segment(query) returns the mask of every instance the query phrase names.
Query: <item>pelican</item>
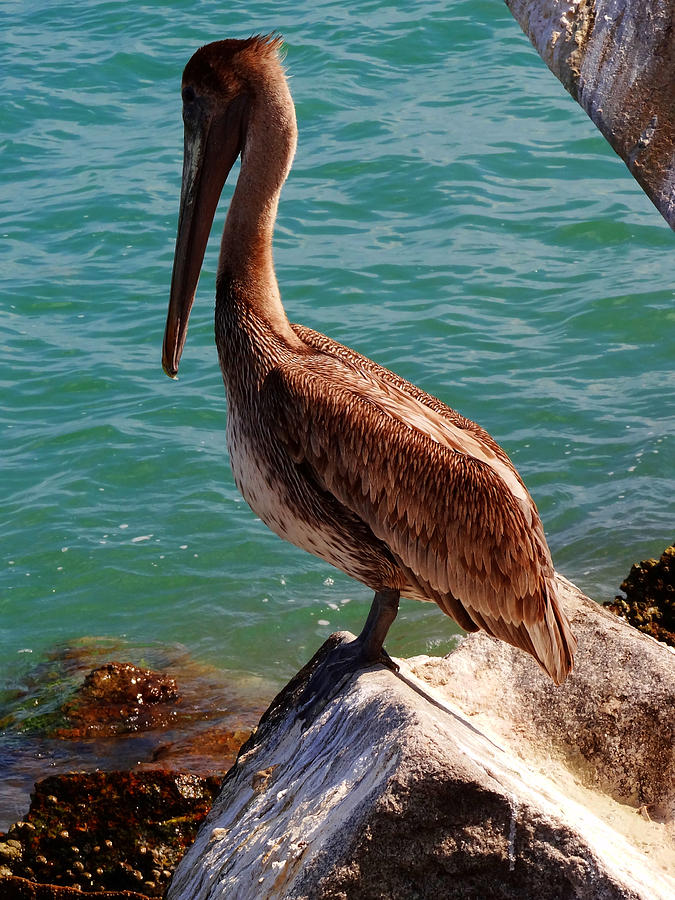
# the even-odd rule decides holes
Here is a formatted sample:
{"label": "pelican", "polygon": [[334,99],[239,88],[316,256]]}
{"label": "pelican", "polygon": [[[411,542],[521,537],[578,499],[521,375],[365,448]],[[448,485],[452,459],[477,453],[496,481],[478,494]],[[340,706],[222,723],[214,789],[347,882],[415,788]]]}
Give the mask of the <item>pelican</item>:
{"label": "pelican", "polygon": [[241,168],[224,224],[216,279],[215,338],[227,396],[227,443],[235,484],[251,508],[275,534],[325,560],[370,588],[375,593],[366,623],[358,638],[337,645],[315,687],[318,694],[353,672],[380,662],[396,668],[382,646],[397,613],[400,596],[433,602],[467,632],[482,630],[529,653],[558,685],[572,669],[576,642],[560,602],[553,565],[537,509],[509,458],[487,432],[434,397],[358,353],[309,328],[288,322],[273,266],[272,238],[279,198],[296,150],[296,113],[279,56],[281,38],[273,35],[212,42],[194,53],[183,73],[184,160],[178,228],[162,363],[170,378],[177,374],[206,245],[223,185],[236,159],[241,155]]}

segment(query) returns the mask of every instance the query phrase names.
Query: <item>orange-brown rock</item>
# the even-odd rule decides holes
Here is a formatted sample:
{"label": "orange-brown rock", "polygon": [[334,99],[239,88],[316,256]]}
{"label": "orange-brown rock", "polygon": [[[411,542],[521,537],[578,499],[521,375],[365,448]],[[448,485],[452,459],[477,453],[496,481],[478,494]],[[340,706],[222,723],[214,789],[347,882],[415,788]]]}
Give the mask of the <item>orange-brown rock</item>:
{"label": "orange-brown rock", "polygon": [[14,876],[41,884],[90,892],[98,890],[117,892],[130,891],[150,897],[162,896],[173,869],[191,842],[219,790],[221,779],[154,770],[142,772],[89,773],[52,776],[38,783],[32,796],[30,810],[24,820],[13,825],[6,835],[0,836],[0,881],[0,898],[9,898],[10,885],[16,896],[51,897],[36,887],[33,895],[20,892],[30,890],[7,876]]}
{"label": "orange-brown rock", "polygon": [[87,675],[83,684],[71,699],[61,709],[68,723],[55,732],[58,737],[76,739],[141,731],[169,725],[176,715],[175,706],[180,699],[175,680],[161,672],[140,668],[130,663],[110,662],[95,669]]}

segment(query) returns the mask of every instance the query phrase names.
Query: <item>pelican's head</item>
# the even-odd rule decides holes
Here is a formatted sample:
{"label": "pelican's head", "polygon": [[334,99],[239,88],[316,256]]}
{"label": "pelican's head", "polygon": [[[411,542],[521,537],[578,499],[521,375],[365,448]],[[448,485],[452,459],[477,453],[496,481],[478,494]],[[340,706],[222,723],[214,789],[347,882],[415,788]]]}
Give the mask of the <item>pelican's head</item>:
{"label": "pelican's head", "polygon": [[185,67],[182,83],[184,134],[184,158],[178,228],[162,360],[164,371],[172,378],[176,376],[187,332],[187,326],[208,239],[219,198],[228,175],[245,144],[248,112],[256,84],[255,73],[269,65],[279,66],[278,53],[282,38],[257,36],[244,40],[227,40],[211,43],[199,49]]}

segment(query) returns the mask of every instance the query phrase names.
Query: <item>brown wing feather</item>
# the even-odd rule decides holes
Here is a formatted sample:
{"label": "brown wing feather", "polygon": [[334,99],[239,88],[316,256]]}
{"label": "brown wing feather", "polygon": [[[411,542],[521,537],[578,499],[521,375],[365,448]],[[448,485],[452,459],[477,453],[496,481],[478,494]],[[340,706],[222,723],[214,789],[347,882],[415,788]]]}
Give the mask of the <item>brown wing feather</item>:
{"label": "brown wing feather", "polygon": [[457,426],[475,435],[501,459],[511,464],[507,455],[489,433],[476,423],[462,415],[437,398],[404,379],[396,373],[323,334],[303,325],[291,323],[291,327],[298,337],[311,348],[356,366],[381,380],[385,383],[393,385],[404,391],[424,405]]}
{"label": "brown wing feather", "polygon": [[[452,430],[444,427],[443,416],[398,383],[413,387],[399,378],[383,380],[376,365],[348,350],[351,358],[342,357],[342,366],[319,354],[272,371],[263,389],[270,420],[295,461],[310,466],[321,484],[369,525],[374,534],[388,546],[426,598],[434,600],[461,624],[466,620],[531,653],[557,682],[563,679],[572,665],[573,639],[553,592],[554,573],[536,509],[502,450],[492,441],[476,451],[485,458],[476,458],[454,445],[475,449],[484,432],[476,426],[464,437],[456,432],[466,421],[450,410]],[[304,340],[305,330],[295,329]]]}

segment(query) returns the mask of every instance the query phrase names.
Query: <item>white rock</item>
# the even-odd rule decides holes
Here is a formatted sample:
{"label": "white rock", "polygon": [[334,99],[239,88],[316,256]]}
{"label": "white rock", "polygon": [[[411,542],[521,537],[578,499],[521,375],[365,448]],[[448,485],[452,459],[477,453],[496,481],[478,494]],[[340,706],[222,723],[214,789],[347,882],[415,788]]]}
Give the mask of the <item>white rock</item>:
{"label": "white rock", "polygon": [[[673,829],[673,709],[675,705],[675,654],[607,613],[567,585],[567,603],[580,644],[576,671],[564,686],[556,689],[526,655],[484,635],[471,635],[448,659],[417,658],[403,663],[398,677],[383,667],[366,671],[350,681],[307,728],[297,719],[296,704],[311,665],[305,668],[274,702],[226,778],[223,791],[174,876],[168,900],[291,898],[547,898],[636,898],[670,900],[675,896]],[[312,662],[330,650],[339,636],[332,636]]]}

